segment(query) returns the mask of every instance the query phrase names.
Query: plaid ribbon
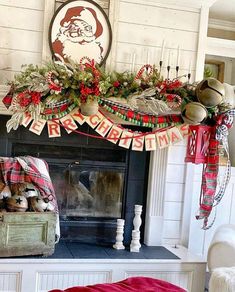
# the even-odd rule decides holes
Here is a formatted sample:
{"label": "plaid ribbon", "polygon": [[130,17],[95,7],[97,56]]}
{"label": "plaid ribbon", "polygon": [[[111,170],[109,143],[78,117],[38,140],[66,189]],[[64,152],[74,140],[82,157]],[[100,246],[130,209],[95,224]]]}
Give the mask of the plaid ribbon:
{"label": "plaid ribbon", "polygon": [[12,95],[10,91],[2,100],[3,103],[7,109],[10,107],[13,99],[13,93]]}
{"label": "plaid ribbon", "polygon": [[202,180],[200,200],[200,204],[199,211],[198,215],[196,215],[196,219],[203,219],[204,221],[203,225],[203,229],[208,229],[207,225],[208,221],[208,218],[211,212],[213,207],[215,194],[217,185],[217,181],[219,166],[219,160],[218,149],[219,141],[218,141],[212,136],[211,136],[209,144],[209,150],[207,159],[207,163],[204,165],[202,175]]}
{"label": "plaid ribbon", "polygon": [[147,126],[144,124],[151,123],[153,128],[154,127],[160,125],[164,125],[165,127],[170,126],[174,124],[182,124],[183,122],[182,118],[180,114],[176,114],[158,115],[153,114],[142,111],[133,110],[130,106],[121,104],[117,102],[115,102],[111,100],[100,98],[99,101],[99,106],[106,108],[106,106],[110,107],[111,110],[112,108],[112,112],[117,115],[118,114],[122,115],[127,116],[129,111],[133,112],[133,117],[135,118],[139,117],[138,118],[142,125]]}
{"label": "plaid ribbon", "polygon": [[53,206],[55,211],[58,212],[57,202],[53,186],[48,171],[48,165],[44,160],[36,158],[29,156],[23,156],[19,157],[12,158],[4,157],[0,157],[0,172],[5,184],[7,185],[17,183],[31,183],[38,189],[40,193],[43,198],[47,198]]}

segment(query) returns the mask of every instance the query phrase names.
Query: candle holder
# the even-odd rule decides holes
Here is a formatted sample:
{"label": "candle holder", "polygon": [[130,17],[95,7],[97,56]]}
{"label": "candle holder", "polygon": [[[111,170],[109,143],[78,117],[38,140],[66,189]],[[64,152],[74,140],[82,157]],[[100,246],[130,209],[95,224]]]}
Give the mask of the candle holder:
{"label": "candle holder", "polygon": [[187,78],[188,76],[188,85],[190,83],[191,75],[191,73],[188,73]]}
{"label": "candle holder", "polygon": [[133,252],[139,252],[140,246],[141,248],[140,239],[140,228],[142,221],[141,217],[142,209],[142,205],[135,205],[134,211],[135,215],[133,220],[134,230],[132,230],[132,238],[130,247],[130,251]]}
{"label": "candle holder", "polygon": [[163,61],[160,61],[159,64],[160,67],[159,72],[161,75],[162,64],[163,66]]}
{"label": "candle holder", "polygon": [[114,249],[121,250],[125,249],[125,246],[123,244],[123,240],[124,226],[125,220],[123,219],[117,219],[117,223],[116,238],[116,242],[113,246]]}
{"label": "candle holder", "polygon": [[145,67],[146,75],[149,75],[151,70],[150,71],[151,66],[148,62]]}
{"label": "candle holder", "polygon": [[135,215],[133,220],[134,230],[139,231],[142,221],[141,217],[142,209],[142,205],[135,205],[134,211]]}
{"label": "candle holder", "polygon": [[132,238],[130,246],[130,251],[133,252],[139,252],[140,248],[141,248],[140,239],[140,231],[136,230],[132,230]]}
{"label": "candle holder", "polygon": [[179,68],[178,64],[176,67],[176,78],[178,78]]}
{"label": "candle holder", "polygon": [[170,74],[170,70],[171,68],[169,64],[167,67],[167,79],[169,79]]}

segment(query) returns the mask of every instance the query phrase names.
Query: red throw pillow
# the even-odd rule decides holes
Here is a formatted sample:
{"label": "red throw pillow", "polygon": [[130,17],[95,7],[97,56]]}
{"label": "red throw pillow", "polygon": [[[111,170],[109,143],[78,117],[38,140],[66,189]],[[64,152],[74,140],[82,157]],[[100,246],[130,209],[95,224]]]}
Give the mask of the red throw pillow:
{"label": "red throw pillow", "polygon": [[60,290],[56,289],[48,292],[126,292],[141,292],[139,291],[146,292],[184,292],[187,291],[179,287],[168,282],[162,280],[145,277],[133,277],[125,279],[119,282],[107,284],[100,284],[84,286],[78,286],[70,288],[64,290]]}

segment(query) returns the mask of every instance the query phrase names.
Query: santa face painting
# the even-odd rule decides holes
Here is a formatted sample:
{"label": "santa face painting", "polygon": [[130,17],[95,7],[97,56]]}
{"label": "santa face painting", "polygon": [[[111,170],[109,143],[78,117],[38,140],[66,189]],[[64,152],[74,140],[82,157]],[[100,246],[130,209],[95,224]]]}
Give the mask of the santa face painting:
{"label": "santa face painting", "polygon": [[[54,18],[54,23],[58,25],[52,25],[51,36],[52,40],[51,44],[52,50],[54,54],[58,59],[62,59],[67,63],[70,59],[76,62],[80,62],[81,58],[85,56],[95,60],[99,64],[103,62],[106,51],[107,43],[104,37],[104,30],[108,30],[103,26],[98,18],[102,18],[102,14],[98,16],[96,12],[92,7],[79,6],[75,6],[62,11]],[[56,32],[55,26],[58,30]]]}

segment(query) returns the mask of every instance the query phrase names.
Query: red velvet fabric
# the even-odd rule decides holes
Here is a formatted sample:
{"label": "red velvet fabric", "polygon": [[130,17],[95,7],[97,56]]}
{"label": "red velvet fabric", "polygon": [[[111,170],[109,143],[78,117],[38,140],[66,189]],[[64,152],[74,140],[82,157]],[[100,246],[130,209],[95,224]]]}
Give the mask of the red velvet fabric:
{"label": "red velvet fabric", "polygon": [[48,292],[126,292],[181,292],[185,292],[186,290],[167,282],[162,280],[145,277],[132,277],[126,279],[119,282],[108,284],[100,284],[85,286],[78,286],[70,288],[64,290],[60,290],[56,289]]}

